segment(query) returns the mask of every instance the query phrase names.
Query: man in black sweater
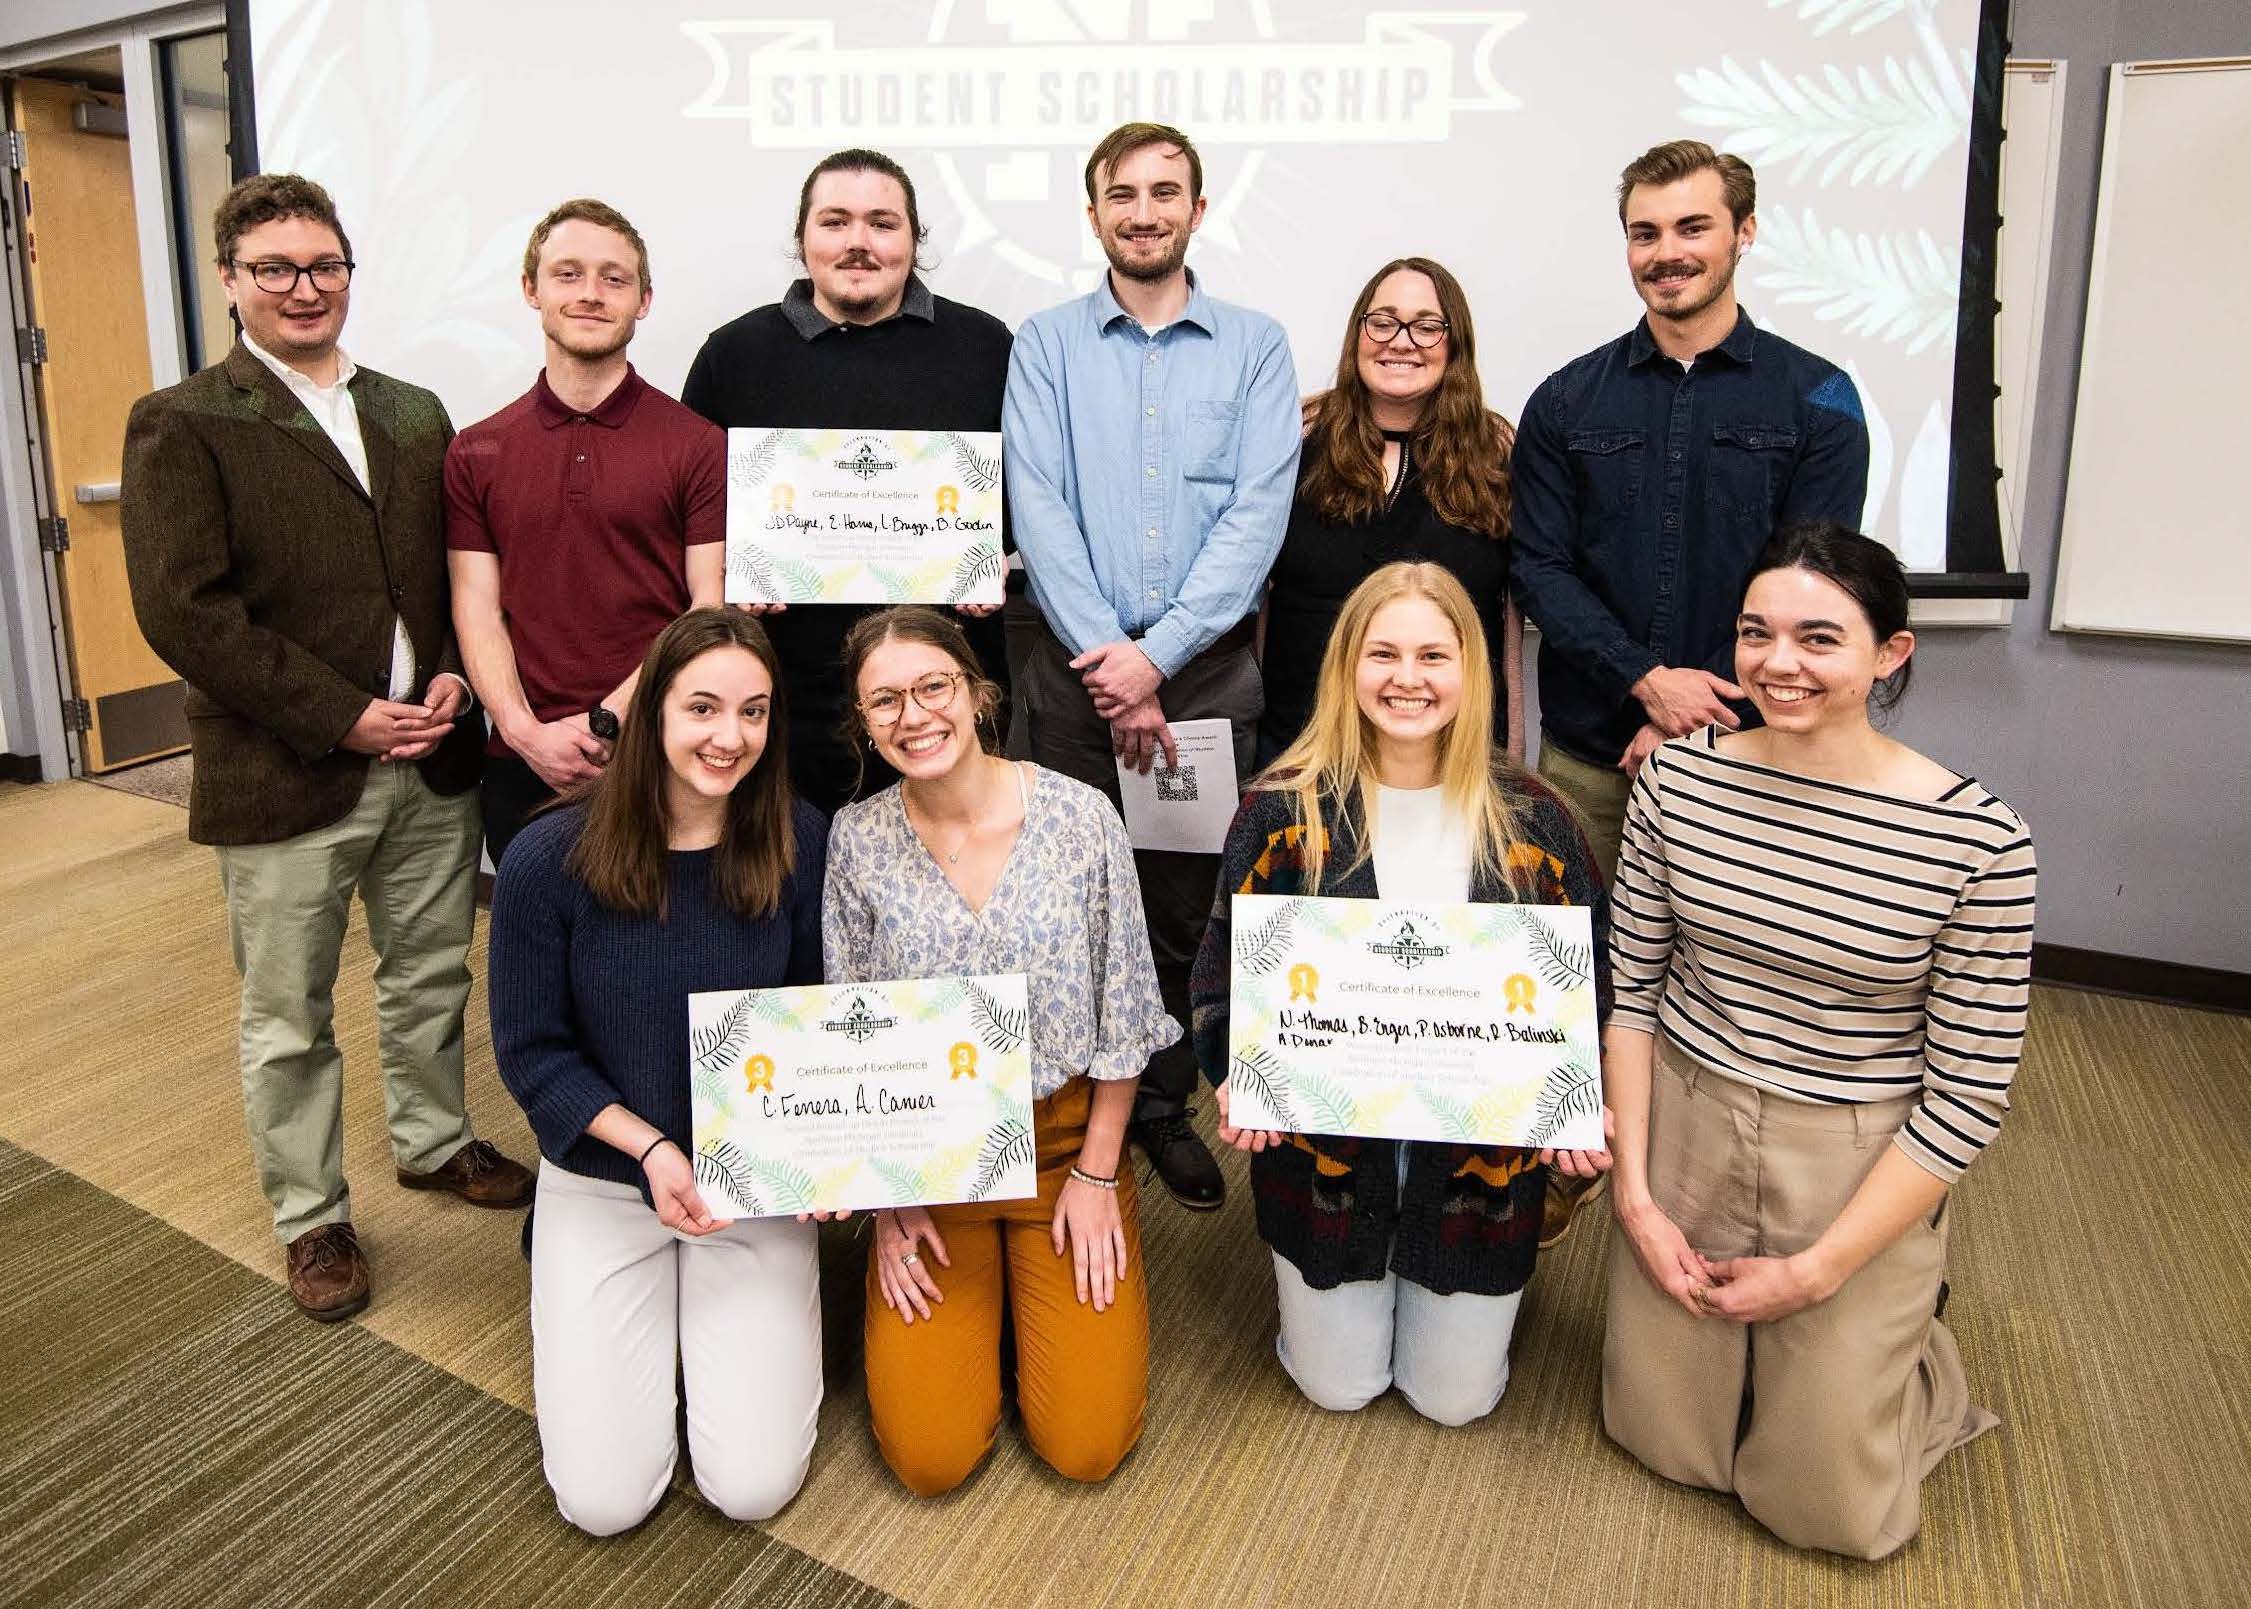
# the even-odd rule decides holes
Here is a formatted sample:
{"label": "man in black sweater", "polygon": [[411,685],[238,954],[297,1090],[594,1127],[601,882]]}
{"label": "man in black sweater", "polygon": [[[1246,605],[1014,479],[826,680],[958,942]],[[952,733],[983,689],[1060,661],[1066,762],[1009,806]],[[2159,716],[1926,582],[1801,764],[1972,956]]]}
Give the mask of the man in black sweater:
{"label": "man in black sweater", "polygon": [[[847,149],[816,164],[801,189],[794,250],[806,270],[779,302],[755,309],[710,334],[690,369],[681,400],[721,428],[999,431],[1011,345],[1008,327],[986,313],[932,294],[914,269],[923,238],[913,184],[898,163],[876,151]],[[890,784],[895,774],[873,754],[864,755],[866,776],[855,789],[855,754],[839,730],[850,698],[838,672],[843,636],[876,605],[774,605],[766,622],[777,649],[790,708],[790,768],[798,792],[826,812]],[[990,677],[1005,679],[1005,656],[996,605],[962,605],[969,635]]]}

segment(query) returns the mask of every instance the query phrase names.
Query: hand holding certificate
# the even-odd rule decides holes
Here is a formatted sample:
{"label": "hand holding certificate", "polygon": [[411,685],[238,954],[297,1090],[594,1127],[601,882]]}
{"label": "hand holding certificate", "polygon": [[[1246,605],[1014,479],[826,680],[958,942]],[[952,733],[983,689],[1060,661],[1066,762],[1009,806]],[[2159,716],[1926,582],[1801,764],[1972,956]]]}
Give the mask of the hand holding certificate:
{"label": "hand holding certificate", "polygon": [[1465,903],[1417,906],[1385,901],[1237,894],[1232,905],[1228,1122],[1244,1129],[1595,1150],[1604,1147],[1590,916],[1584,907]]}
{"label": "hand holding certificate", "polygon": [[713,1216],[727,1218],[1031,1197],[1037,1192],[1024,976],[1009,975],[694,994],[688,999],[695,1177]]}
{"label": "hand holding certificate", "polygon": [[1001,531],[1002,440],[997,432],[735,429],[730,431],[725,599],[731,603],[878,603],[999,604],[1003,599]]}

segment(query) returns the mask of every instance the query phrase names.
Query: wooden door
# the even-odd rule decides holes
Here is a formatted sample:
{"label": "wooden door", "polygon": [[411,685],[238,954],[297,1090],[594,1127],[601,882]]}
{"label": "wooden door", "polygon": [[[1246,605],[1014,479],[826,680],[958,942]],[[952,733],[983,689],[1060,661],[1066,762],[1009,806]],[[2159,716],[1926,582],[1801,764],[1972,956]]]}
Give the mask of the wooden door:
{"label": "wooden door", "polygon": [[111,109],[92,118],[97,126],[115,121],[119,97],[23,78],[10,85],[14,125],[23,135],[20,221],[33,322],[45,334],[46,360],[38,366],[40,411],[56,514],[67,522],[68,548],[56,556],[73,694],[85,706],[84,767],[97,772],[178,750],[187,741],[182,682],[151,650],[139,631],[130,600],[116,497],[126,419],[132,403],[153,387],[127,139],[76,127],[74,108],[84,105]]}

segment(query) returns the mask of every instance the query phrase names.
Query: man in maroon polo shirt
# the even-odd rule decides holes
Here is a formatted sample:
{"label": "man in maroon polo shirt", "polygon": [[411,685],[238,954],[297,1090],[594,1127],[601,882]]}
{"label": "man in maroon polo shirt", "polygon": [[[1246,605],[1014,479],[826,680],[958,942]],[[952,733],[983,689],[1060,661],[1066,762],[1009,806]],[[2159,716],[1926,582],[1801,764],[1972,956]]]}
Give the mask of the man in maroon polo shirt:
{"label": "man in maroon polo shirt", "polygon": [[626,218],[598,200],[565,201],[539,222],[526,248],[522,285],[526,302],[540,314],[546,367],[523,397],[456,435],[445,460],[446,528],[456,630],[470,681],[493,721],[480,797],[487,843],[495,867],[530,812],[559,791],[598,774],[608,758],[644,652],[656,633],[686,609],[723,600],[726,460],[724,432],[638,377],[625,351],[652,302],[645,244]]}

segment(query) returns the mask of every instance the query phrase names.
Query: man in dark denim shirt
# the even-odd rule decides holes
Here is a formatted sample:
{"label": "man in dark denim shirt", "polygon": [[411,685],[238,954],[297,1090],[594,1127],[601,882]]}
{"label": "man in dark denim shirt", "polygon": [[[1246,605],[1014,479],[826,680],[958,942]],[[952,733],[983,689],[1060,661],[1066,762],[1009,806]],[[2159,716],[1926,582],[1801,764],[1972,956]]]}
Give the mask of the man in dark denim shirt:
{"label": "man in dark denim shirt", "polygon": [[1539,626],[1540,773],[1581,807],[1605,875],[1614,872],[1627,797],[1641,760],[1660,742],[1712,722],[1735,728],[1734,627],[1750,565],[1776,528],[1799,520],[1829,520],[1857,529],[1866,490],[1868,439],[1857,390],[1840,368],[1756,326],[1736,305],[1734,265],[1756,235],[1754,181],[1749,165],[1692,140],[1657,146],[1623,171],[1619,194],[1630,271],[1648,314],[1633,330],[1550,375],[1527,402],[1515,441],[1512,578],[1524,612]]}

